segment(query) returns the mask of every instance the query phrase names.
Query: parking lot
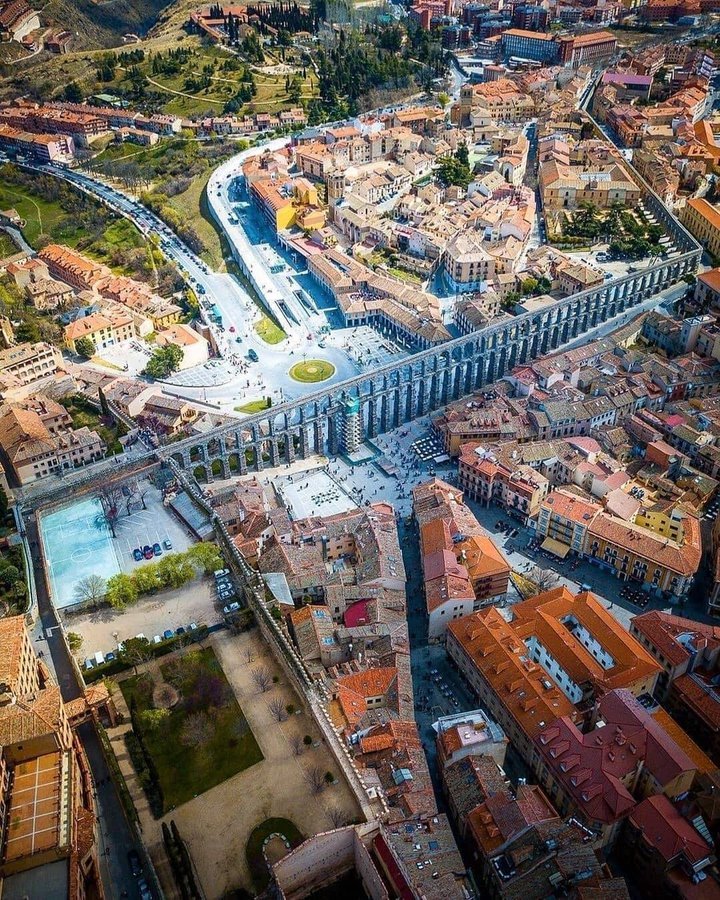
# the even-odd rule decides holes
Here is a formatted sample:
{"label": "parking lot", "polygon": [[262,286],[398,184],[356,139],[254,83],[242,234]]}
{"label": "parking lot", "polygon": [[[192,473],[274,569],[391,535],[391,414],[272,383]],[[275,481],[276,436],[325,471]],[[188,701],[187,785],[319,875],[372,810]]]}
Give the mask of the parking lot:
{"label": "parking lot", "polygon": [[222,620],[222,612],[216,598],[212,578],[198,577],[180,588],[161,592],[141,599],[134,605],[123,610],[116,610],[106,606],[96,611],[66,616],[64,624],[67,631],[80,634],[84,641],[76,655],[80,663],[99,652],[104,655],[117,650],[118,642],[142,634],[151,641],[155,635],[162,636],[166,630],[175,632],[178,627],[186,628],[191,622],[210,626]]}
{"label": "parking lot", "polygon": [[[194,541],[184,524],[167,508],[163,505],[161,492],[147,482],[141,482],[140,487],[147,509],[133,509],[128,516],[121,503],[119,517],[115,525],[116,538],[112,543],[122,570],[129,573],[140,565],[146,564],[148,560],[136,561],[133,557],[133,549],[160,543],[162,552],[182,552],[190,547]],[[169,551],[164,545],[164,541],[169,541],[172,547]]]}

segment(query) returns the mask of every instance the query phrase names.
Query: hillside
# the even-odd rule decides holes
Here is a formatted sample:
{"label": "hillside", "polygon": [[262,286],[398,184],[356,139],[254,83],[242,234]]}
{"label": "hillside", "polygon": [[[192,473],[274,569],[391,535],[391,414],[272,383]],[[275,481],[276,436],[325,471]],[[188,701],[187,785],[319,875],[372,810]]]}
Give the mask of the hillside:
{"label": "hillside", "polygon": [[96,3],[91,0],[51,0],[41,8],[42,23],[55,27],[62,27],[77,32],[73,50],[82,50],[112,47],[122,44],[124,35],[133,33],[143,37],[155,24],[159,14],[168,4],[168,0],[106,0]]}

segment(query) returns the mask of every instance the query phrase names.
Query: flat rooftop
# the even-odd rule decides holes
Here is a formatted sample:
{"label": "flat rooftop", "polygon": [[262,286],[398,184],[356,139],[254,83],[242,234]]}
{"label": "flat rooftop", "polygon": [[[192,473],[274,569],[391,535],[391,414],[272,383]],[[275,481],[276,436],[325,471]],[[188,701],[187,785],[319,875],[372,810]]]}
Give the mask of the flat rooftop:
{"label": "flat rooftop", "polygon": [[65,816],[61,815],[61,796],[69,781],[68,763],[63,754],[57,752],[43,755],[17,765],[13,768],[8,814],[9,825],[3,862],[10,862],[65,845],[69,836],[68,822],[70,811],[66,811]]}

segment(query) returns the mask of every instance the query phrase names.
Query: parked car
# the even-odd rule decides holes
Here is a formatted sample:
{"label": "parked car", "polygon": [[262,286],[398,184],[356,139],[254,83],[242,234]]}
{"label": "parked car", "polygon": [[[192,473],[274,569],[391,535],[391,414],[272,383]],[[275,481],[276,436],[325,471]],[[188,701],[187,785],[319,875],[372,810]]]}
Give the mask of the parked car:
{"label": "parked car", "polygon": [[176,635],[180,636],[185,634],[186,629],[182,626],[179,626],[176,630]]}
{"label": "parked car", "polygon": [[224,569],[218,570],[217,570],[213,573],[216,580],[223,577],[224,576],[229,575],[229,569],[225,568]]}
{"label": "parked car", "polygon": [[223,609],[223,613],[226,615],[236,611],[240,609],[240,603],[234,602],[225,606]]}
{"label": "parked car", "polygon": [[173,631],[169,629],[168,629],[163,632],[163,637],[166,641],[167,640],[171,639],[174,635]]}
{"label": "parked car", "polygon": [[136,850],[133,849],[128,852],[128,860],[133,876],[138,877],[142,872],[142,864],[139,855]]}
{"label": "parked car", "polygon": [[84,663],[84,669],[87,670],[93,669],[95,664],[93,659],[91,658],[87,658]]}
{"label": "parked car", "polygon": [[162,643],[163,639],[162,636],[156,634],[153,638],[152,641],[153,644],[158,644]]}
{"label": "parked car", "polygon": [[193,622],[188,625],[188,629],[186,629],[190,632],[196,630],[197,630],[198,625],[194,622]]}
{"label": "parked car", "polygon": [[251,347],[248,351],[248,356],[250,360],[254,362],[258,362],[259,358],[257,352],[252,348]]}
{"label": "parked car", "polygon": [[105,662],[111,662],[115,660],[116,658],[115,653],[111,652],[108,652],[105,656]]}
{"label": "parked car", "polygon": [[141,561],[143,558],[143,551],[139,548],[135,548],[132,552],[133,557],[135,561]]}
{"label": "parked car", "polygon": [[170,552],[173,548],[172,542],[168,539],[165,539],[163,542],[164,549]]}
{"label": "parked car", "polygon": [[153,552],[155,556],[163,555],[162,554],[162,548],[159,542],[155,542],[153,546]]}
{"label": "parked car", "polygon": [[150,545],[145,545],[143,548],[143,554],[144,558],[148,560],[153,558],[154,554],[153,549]]}

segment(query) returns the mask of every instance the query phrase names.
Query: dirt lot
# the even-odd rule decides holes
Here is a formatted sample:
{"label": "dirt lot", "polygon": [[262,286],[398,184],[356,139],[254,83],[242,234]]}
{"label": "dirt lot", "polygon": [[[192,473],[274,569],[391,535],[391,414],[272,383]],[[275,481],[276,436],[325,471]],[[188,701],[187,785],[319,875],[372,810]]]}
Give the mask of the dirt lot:
{"label": "dirt lot", "polygon": [[[253,891],[245,859],[246,842],[253,828],[269,817],[285,817],[294,822],[305,836],[333,828],[329,813],[332,808],[342,810],[347,820],[359,817],[360,813],[350,790],[342,779],[313,797],[307,782],[307,772],[314,768],[340,775],[330,753],[324,745],[304,747],[299,757],[294,756],[290,742],[292,735],[310,735],[315,743],[319,736],[308,714],[292,715],[278,724],[268,706],[276,697],[298,706],[299,702],[260,636],[257,628],[236,637],[224,631],[214,635],[210,640],[261,749],[264,760],[169,813],[166,820],[174,819],[182,836],[186,840],[206,897],[215,900],[234,888],[244,887]],[[155,861],[162,862],[160,822],[153,819],[138,792],[137,781],[130,778],[129,785],[139,811],[145,839]],[[281,679],[265,693],[260,692],[250,673],[260,667],[265,667]],[[116,742],[126,725],[115,730],[113,743],[122,757],[122,745]],[[127,772],[127,760],[121,758],[121,767]]]}
{"label": "dirt lot", "polygon": [[66,630],[78,633],[83,636],[83,645],[76,655],[81,662],[98,651],[106,653],[116,648],[118,641],[142,633],[150,640],[167,629],[175,630],[180,625],[186,626],[191,623],[211,625],[221,620],[221,611],[215,600],[212,578],[197,578],[178,589],[159,593],[139,600],[135,605],[124,610],[117,610],[107,607],[94,612],[64,616]]}

